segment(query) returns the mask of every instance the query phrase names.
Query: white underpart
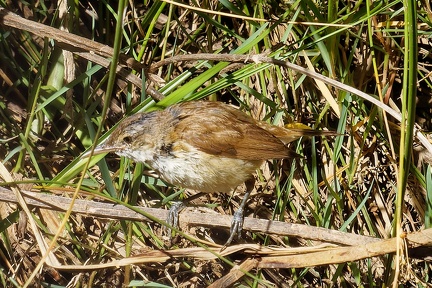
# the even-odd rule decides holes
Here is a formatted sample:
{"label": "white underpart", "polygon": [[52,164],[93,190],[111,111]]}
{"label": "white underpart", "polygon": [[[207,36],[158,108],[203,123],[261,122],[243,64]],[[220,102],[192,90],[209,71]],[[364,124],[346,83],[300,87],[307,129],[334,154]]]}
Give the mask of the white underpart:
{"label": "white underpart", "polygon": [[[163,179],[173,185],[185,188],[193,189],[202,192],[229,192],[237,186],[245,182],[259,166],[261,161],[248,161],[240,159],[236,159],[217,156],[211,156],[205,157],[206,153],[201,152],[190,146],[187,151],[181,149],[173,150],[170,155],[156,155],[148,151],[155,151],[151,149],[134,150],[134,157],[132,157],[132,153],[126,149],[117,152],[117,154],[131,158],[135,161],[147,163],[160,174]],[[242,166],[242,170],[237,168]]]}

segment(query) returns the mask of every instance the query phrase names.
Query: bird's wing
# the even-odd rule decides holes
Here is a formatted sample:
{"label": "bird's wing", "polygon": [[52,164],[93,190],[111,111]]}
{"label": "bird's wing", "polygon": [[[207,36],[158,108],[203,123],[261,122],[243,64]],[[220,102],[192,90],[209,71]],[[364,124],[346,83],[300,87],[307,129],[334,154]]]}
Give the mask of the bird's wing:
{"label": "bird's wing", "polygon": [[176,112],[178,121],[173,132],[175,137],[180,137],[187,143],[201,151],[214,155],[247,160],[255,160],[278,159],[299,156],[284,145],[282,141],[269,132],[257,125],[254,119],[242,112],[228,105],[215,102],[187,102],[182,104]]}

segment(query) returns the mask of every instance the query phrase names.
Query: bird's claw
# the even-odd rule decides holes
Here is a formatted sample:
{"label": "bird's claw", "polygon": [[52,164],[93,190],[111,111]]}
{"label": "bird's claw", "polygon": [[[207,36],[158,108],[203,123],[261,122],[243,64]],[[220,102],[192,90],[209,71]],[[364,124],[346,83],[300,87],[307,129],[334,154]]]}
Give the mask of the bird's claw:
{"label": "bird's claw", "polygon": [[225,249],[234,239],[235,237],[240,238],[241,233],[243,228],[244,216],[244,209],[245,208],[241,207],[234,213],[233,218],[231,224],[230,231],[230,235],[228,239],[222,248],[221,251]]}
{"label": "bird's claw", "polygon": [[169,238],[171,239],[172,237],[172,231],[171,227],[176,228],[178,228],[179,213],[186,207],[184,203],[180,201],[176,201],[178,202],[173,202],[173,203],[169,210],[167,220],[166,220],[169,225],[170,225],[167,229],[167,233]]}

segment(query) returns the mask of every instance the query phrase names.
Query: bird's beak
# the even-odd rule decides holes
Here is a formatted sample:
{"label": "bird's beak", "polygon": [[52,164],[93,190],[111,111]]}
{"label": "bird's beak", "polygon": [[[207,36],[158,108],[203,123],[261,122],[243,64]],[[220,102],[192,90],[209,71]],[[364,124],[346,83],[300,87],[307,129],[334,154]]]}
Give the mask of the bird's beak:
{"label": "bird's beak", "polygon": [[98,145],[94,148],[93,154],[92,152],[91,154],[92,150],[91,149],[86,152],[80,157],[81,159],[89,157],[92,153],[92,155],[96,155],[105,153],[114,152],[116,149],[112,147],[106,147],[104,143],[102,143]]}

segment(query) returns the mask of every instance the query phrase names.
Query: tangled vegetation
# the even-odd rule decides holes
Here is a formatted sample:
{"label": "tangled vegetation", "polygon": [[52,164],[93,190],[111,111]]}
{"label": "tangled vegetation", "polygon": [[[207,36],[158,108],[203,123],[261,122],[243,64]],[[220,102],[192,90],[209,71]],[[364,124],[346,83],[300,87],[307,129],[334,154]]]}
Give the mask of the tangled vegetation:
{"label": "tangled vegetation", "polygon": [[[377,287],[402,285],[425,287],[431,282],[432,148],[427,137],[432,125],[432,12],[429,1],[221,1],[88,1],[1,1],[0,16],[0,172],[1,238],[0,281],[4,287],[98,287],[150,286],[155,287]],[[171,203],[195,193],[165,183],[150,167],[111,154],[82,158],[83,153],[108,136],[116,124],[128,115],[198,99],[231,103],[255,118],[280,126],[306,125],[314,129],[336,131],[337,136],[305,138],[289,145],[301,158],[266,162],[257,172],[241,238],[225,249],[220,250],[228,236],[231,216],[241,202],[245,187],[239,187],[234,194],[211,193],[197,198],[180,216],[180,225],[173,238],[168,237],[165,221]]]}

